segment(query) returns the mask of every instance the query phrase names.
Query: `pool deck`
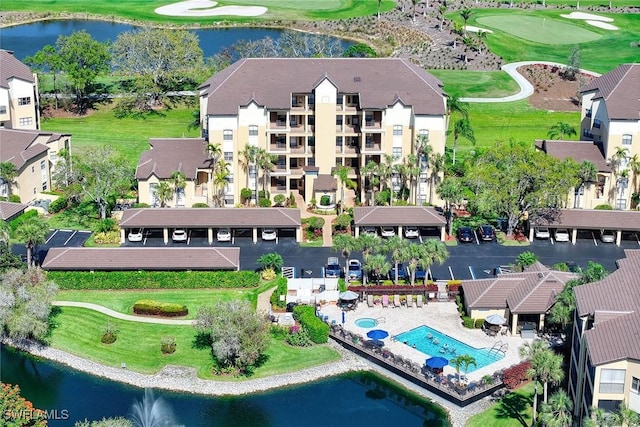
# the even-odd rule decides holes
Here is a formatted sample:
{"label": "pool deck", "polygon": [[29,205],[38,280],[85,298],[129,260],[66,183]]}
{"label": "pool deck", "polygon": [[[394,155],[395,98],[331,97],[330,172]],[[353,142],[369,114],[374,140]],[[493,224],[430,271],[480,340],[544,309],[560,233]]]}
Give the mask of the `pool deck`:
{"label": "pool deck", "polygon": [[[398,341],[393,341],[391,337],[410,330],[421,325],[426,325],[473,347],[480,348],[486,347],[490,348],[499,341],[508,345],[504,358],[483,368],[478,369],[466,375],[469,381],[478,381],[485,375],[491,375],[496,371],[501,370],[520,362],[519,349],[524,343],[532,341],[509,335],[492,337],[487,335],[480,329],[468,329],[463,327],[460,316],[454,302],[432,302],[420,308],[414,307],[409,308],[402,306],[397,308],[377,306],[370,308],[364,303],[359,303],[356,310],[345,312],[345,322],[343,327],[347,330],[365,337],[367,332],[373,329],[382,329],[390,333],[390,337],[383,340],[385,347],[393,353],[412,360],[422,366],[428,356],[417,350]],[[338,324],[342,324],[342,311],[338,306],[329,304],[324,306],[320,309],[321,314],[328,316],[329,324],[333,321]],[[380,321],[379,325],[373,328],[362,328],[355,325],[355,321],[361,318],[374,318]],[[456,373],[455,368],[447,365],[444,369],[444,376],[455,377]],[[449,359],[456,356],[443,356]],[[438,354],[432,356],[442,356]]]}

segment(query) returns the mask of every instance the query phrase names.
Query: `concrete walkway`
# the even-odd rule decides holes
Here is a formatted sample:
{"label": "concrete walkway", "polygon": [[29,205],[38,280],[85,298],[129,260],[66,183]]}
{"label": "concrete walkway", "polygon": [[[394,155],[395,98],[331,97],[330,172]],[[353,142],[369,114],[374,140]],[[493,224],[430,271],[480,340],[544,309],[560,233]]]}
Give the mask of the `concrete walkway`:
{"label": "concrete walkway", "polygon": [[[534,93],[534,87],[526,78],[517,71],[517,68],[528,65],[537,64],[544,64],[552,66],[557,66],[561,68],[567,67],[565,66],[567,65],[558,63],[546,61],[522,61],[503,65],[501,69],[511,76],[518,84],[520,88],[519,92],[513,95],[499,98],[460,98],[460,101],[472,103],[489,103],[508,102],[526,99]],[[589,74],[599,78],[600,74],[588,70],[580,69],[580,73]]]}
{"label": "concrete walkway", "polygon": [[303,197],[299,193],[295,193],[294,196],[296,200],[296,204],[300,210],[301,214],[301,218],[307,218],[315,216],[323,218],[325,221],[323,228],[323,247],[332,247],[332,222],[336,217],[336,215],[325,215],[315,214],[308,211]]}
{"label": "concrete walkway", "polygon": [[121,313],[99,305],[90,303],[70,301],[54,301],[52,305],[63,307],[78,307],[93,310],[118,319],[134,322],[173,325],[193,325],[194,320],[182,319],[171,319],[150,317],[136,316]]}

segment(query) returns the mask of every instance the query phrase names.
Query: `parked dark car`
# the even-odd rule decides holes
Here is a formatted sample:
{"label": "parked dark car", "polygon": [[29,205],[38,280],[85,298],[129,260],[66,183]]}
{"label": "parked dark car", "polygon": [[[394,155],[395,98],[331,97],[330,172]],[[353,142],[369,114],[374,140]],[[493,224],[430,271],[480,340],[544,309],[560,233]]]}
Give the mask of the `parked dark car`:
{"label": "parked dark car", "polygon": [[423,282],[425,278],[427,272],[421,266],[417,266],[414,273],[416,282]]}
{"label": "parked dark car", "polygon": [[[398,269],[398,280],[400,281],[406,279],[407,275],[406,270],[403,264],[401,263],[397,263]],[[389,272],[389,277],[391,280],[395,280],[396,275],[396,271],[395,264],[392,264],[392,267]]]}
{"label": "parked dark car", "polygon": [[474,237],[473,232],[471,228],[466,226],[465,226],[458,228],[457,235],[460,242],[472,242],[474,241]]}
{"label": "parked dark car", "polygon": [[487,241],[493,241],[495,238],[495,231],[493,227],[489,225],[481,225],[478,229],[477,233],[480,239],[480,240]]}

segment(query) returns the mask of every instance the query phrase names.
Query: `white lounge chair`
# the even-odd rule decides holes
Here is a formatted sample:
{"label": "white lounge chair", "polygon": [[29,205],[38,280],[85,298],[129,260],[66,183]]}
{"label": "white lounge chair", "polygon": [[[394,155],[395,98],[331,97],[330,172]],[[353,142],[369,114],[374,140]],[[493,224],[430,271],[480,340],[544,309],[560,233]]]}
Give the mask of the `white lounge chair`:
{"label": "white lounge chair", "polygon": [[419,308],[423,307],[423,295],[420,294],[416,296],[416,306]]}
{"label": "white lounge chair", "polygon": [[367,295],[367,303],[368,307],[374,307],[373,295]]}
{"label": "white lounge chair", "polygon": [[394,307],[399,307],[401,306],[400,295],[396,294],[393,298]]}
{"label": "white lounge chair", "polygon": [[413,307],[413,295],[410,294],[406,296],[406,303],[407,307]]}

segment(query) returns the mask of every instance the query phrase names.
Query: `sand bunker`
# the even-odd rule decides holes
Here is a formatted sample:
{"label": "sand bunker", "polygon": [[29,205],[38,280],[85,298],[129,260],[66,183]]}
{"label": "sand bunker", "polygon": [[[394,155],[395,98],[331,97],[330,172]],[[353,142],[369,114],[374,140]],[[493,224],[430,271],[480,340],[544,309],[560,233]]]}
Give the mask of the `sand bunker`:
{"label": "sand bunker", "polygon": [[464,28],[468,31],[478,33],[478,32],[482,32],[493,33],[493,31],[488,29],[478,27],[469,25],[468,25]]}
{"label": "sand bunker", "polygon": [[609,30],[616,30],[620,29],[617,26],[607,23],[599,21],[587,20],[585,22],[590,25],[604,29]]}
{"label": "sand bunker", "polygon": [[268,9],[266,7],[250,6],[230,6],[214,7],[219,3],[209,0],[188,0],[160,7],[155,9],[155,13],[162,15],[175,16],[215,16],[224,15],[247,16],[258,16],[266,13]]}
{"label": "sand bunker", "polygon": [[608,22],[612,22],[615,21],[611,18],[601,16],[582,12],[573,12],[569,14],[563,14],[559,16],[570,19],[577,19]]}

